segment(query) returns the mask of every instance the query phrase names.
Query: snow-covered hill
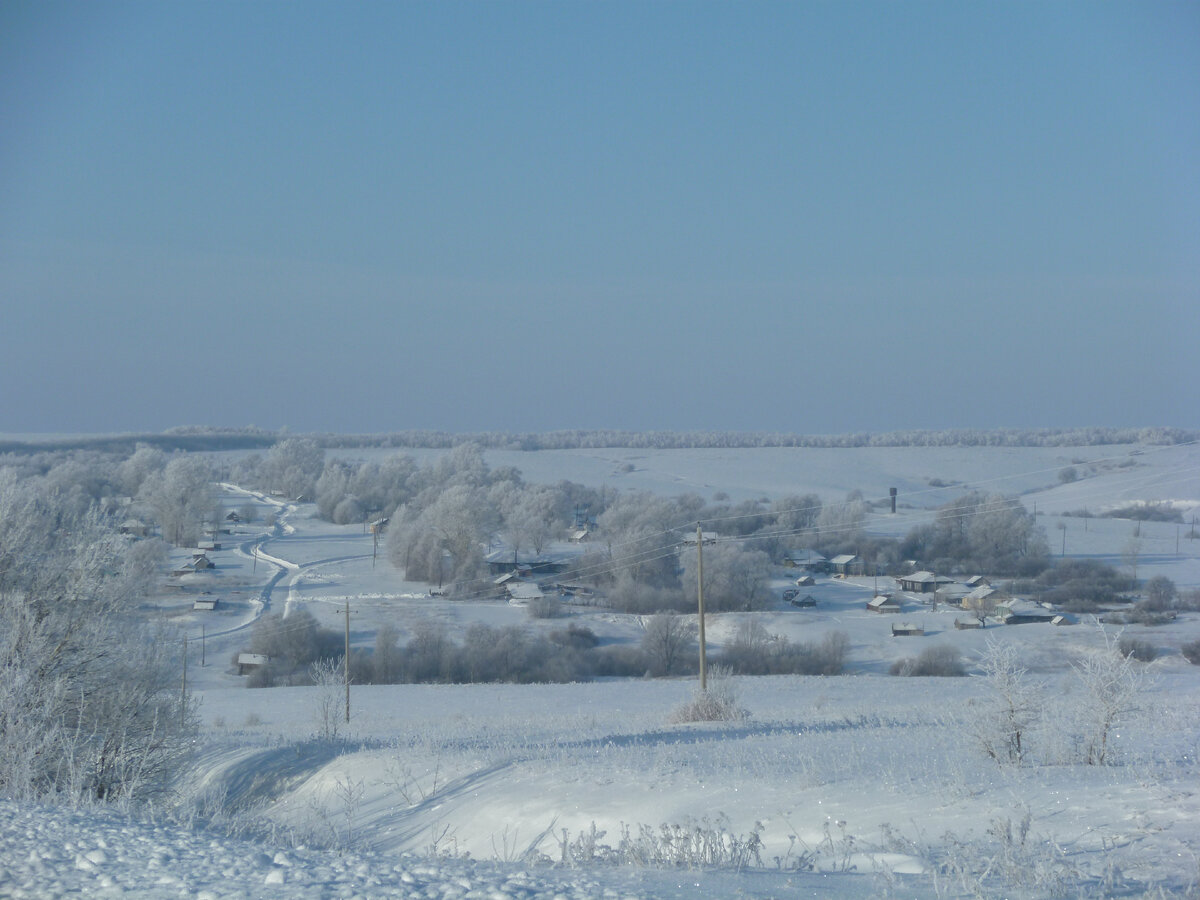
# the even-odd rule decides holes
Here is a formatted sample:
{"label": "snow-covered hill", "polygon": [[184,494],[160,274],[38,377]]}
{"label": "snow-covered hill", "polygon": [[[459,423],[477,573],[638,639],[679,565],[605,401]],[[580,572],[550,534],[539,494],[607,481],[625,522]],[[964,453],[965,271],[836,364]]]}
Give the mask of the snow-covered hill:
{"label": "snow-covered hill", "polygon": [[[1040,724],[1031,732],[1029,765],[1000,768],[982,752],[977,726],[992,694],[981,677],[888,678],[890,664],[920,647],[892,637],[888,622],[863,608],[875,586],[870,579],[820,580],[816,611],[780,604],[758,615],[768,632],[807,641],[837,629],[850,635],[850,676],[733,679],[746,719],[724,724],[670,725],[671,712],[692,694],[691,681],[633,679],[571,685],[357,686],[336,740],[319,740],[321,688],[246,689],[229,662],[259,614],[303,606],[327,626],[341,628],[350,603],[352,644],[369,648],[384,621],[405,630],[430,617],[458,630],[476,622],[553,628],[498,600],[451,602],[429,596],[427,585],[402,583],[360,527],[320,522],[307,504],[288,505],[229,486],[222,502],[275,508],[281,527],[242,526],[214,556],[216,570],[187,577],[155,604],[189,635],[189,684],[199,698],[202,731],[193,768],[185,773],[187,822],[149,824],[94,810],[0,809],[0,896],[599,897],[1129,896],[1154,891],[1185,897],[1200,882],[1199,671],[1178,655],[1181,643],[1200,637],[1200,617],[1187,613],[1169,627],[1128,629],[1161,650],[1143,690],[1113,736],[1111,766],[1083,766],[1076,751],[1085,691],[1071,666],[1106,643],[1099,628],[1040,625],[958,632],[952,610],[907,609],[926,629],[919,645],[950,643],[974,662],[990,641],[1019,642],[1024,663],[1043,684]],[[776,497],[809,490],[834,501],[855,488],[872,498],[900,487],[899,512],[873,511],[869,530],[900,535],[940,504],[971,488],[1023,495],[1056,549],[1121,563],[1134,525],[1125,520],[1062,516],[1085,508],[1094,513],[1132,501],[1173,501],[1189,517],[1200,502],[1200,448],[757,450],[487,452],[489,464],[516,464],[530,481],[572,480],[655,491]],[[1141,523],[1139,578],[1164,573],[1184,587],[1200,586],[1200,547],[1172,523]],[[638,640],[641,622],[603,609],[577,607],[569,615],[612,642]],[[741,617],[721,614],[710,619],[709,638],[717,648],[734,633]],[[220,599],[216,611],[195,611],[191,603],[203,590]]]}

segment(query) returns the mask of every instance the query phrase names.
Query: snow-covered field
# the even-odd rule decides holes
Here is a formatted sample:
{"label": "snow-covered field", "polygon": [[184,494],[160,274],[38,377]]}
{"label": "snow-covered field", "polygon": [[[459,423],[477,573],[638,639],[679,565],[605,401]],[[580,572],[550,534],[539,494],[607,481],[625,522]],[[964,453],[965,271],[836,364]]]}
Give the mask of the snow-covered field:
{"label": "snow-covered field", "polygon": [[[187,781],[197,795],[191,826],[95,813],[0,806],[0,896],[277,897],[921,897],[1197,895],[1200,890],[1200,669],[1182,659],[1178,646],[1200,637],[1200,615],[1186,614],[1167,627],[1127,629],[1160,649],[1136,708],[1113,736],[1114,766],[1073,763],[1070,726],[1083,701],[1071,664],[1105,643],[1098,627],[1035,625],[958,632],[951,609],[906,608],[904,618],[924,625],[924,639],[892,639],[889,620],[864,610],[873,579],[819,579],[816,610],[796,610],[782,602],[758,615],[769,632],[807,641],[836,629],[850,635],[850,676],[733,679],[745,720],[722,724],[669,725],[670,715],[695,689],[689,680],[617,680],[575,685],[363,686],[351,689],[351,719],[333,741],[319,740],[321,688],[245,689],[229,663],[260,614],[304,605],[326,626],[340,628],[348,602],[352,643],[369,648],[384,621],[406,632],[427,617],[459,630],[472,622],[558,629],[500,601],[451,602],[428,596],[428,585],[403,583],[360,527],[318,521],[309,505],[283,505],[227,485],[220,497],[233,510],[252,500],[281,514],[278,529],[243,526],[212,557],[218,568],[186,579],[154,604],[189,634],[189,683],[199,700],[203,731]],[[1200,447],[868,448],[857,450],[487,451],[489,465],[516,465],[530,482],[574,481],[658,492],[726,493],[734,500],[813,492],[833,502],[855,488],[876,499],[899,487],[900,511],[871,515],[869,530],[898,536],[931,516],[929,510],[972,488],[1014,494],[1037,511],[1053,550],[1124,564],[1133,535],[1130,521],[1061,515],[1085,508],[1096,513],[1136,500],[1172,501],[1189,524],[1200,503]],[[1030,734],[1035,764],[1001,768],[984,756],[974,731],[989,690],[983,678],[893,678],[890,663],[934,643],[951,643],[974,661],[988,640],[1020,642],[1023,663],[1045,684],[1045,723]],[[1200,542],[1172,523],[1141,523],[1138,578],[1167,574],[1183,588],[1200,587]],[[639,619],[581,606],[569,614],[610,642],[639,640]],[[719,648],[741,621],[733,614],[709,617],[709,640]],[[203,590],[220,599],[216,611],[194,612],[191,604]],[[1079,480],[1061,484],[1057,473],[1070,464]]]}

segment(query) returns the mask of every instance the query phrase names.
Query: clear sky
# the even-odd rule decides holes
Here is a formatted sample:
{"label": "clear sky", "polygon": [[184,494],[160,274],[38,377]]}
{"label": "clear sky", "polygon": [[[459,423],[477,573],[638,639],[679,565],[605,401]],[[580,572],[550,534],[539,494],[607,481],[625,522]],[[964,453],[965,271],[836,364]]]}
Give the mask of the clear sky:
{"label": "clear sky", "polygon": [[0,2],[0,433],[158,430],[180,424],[288,426],[297,431],[634,429],[775,430],[811,433],[954,427],[1200,425],[1200,3],[1026,2],[68,3]]}

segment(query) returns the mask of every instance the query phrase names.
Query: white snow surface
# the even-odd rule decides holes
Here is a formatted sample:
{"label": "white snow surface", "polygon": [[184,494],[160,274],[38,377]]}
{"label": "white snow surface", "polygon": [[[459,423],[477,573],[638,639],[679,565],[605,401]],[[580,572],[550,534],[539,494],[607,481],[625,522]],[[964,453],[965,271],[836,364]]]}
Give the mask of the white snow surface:
{"label": "white snow surface", "polygon": [[[1046,728],[1041,764],[1001,768],[983,756],[970,729],[988,689],[982,678],[892,678],[890,664],[933,643],[950,643],[973,661],[989,640],[1021,642],[1023,661],[1063,714],[1079,691],[1070,664],[1105,641],[1096,626],[1031,625],[958,632],[953,610],[910,604],[902,618],[925,625],[925,639],[891,638],[892,619],[865,611],[875,580],[819,578],[814,610],[796,610],[781,601],[758,616],[770,632],[811,641],[834,629],[850,635],[850,676],[734,678],[745,720],[673,726],[669,716],[696,687],[688,680],[614,680],[572,685],[409,685],[352,687],[350,716],[335,740],[318,740],[320,688],[246,689],[229,664],[259,614],[304,605],[327,627],[340,628],[349,602],[353,644],[370,648],[379,624],[393,622],[405,637],[416,621],[431,617],[458,631],[473,622],[552,629],[577,621],[611,643],[638,641],[642,622],[601,608],[571,607],[567,619],[536,621],[500,600],[453,602],[430,597],[427,585],[403,582],[361,529],[320,522],[309,505],[288,505],[226,485],[221,500],[233,509],[251,500],[281,512],[282,524],[269,532],[245,525],[212,555],[216,570],[187,577],[154,604],[189,634],[189,683],[200,703],[202,730],[181,797],[129,815],[113,809],[36,807],[0,802],[0,897],[831,897],[993,896],[995,881],[971,881],[985,870],[1008,873],[1002,896],[1056,896],[1054,885],[1070,885],[1069,896],[1194,896],[1200,874],[1200,671],[1179,656],[1180,644],[1200,638],[1200,616],[1186,613],[1168,627],[1125,629],[1161,650],[1142,700],[1113,737],[1114,766],[1079,766]],[[1066,534],[1066,552],[1120,563],[1132,536],[1130,521],[1059,516],[1086,506],[1094,512],[1137,500],[1174,500],[1188,519],[1200,504],[1200,449],[1192,448],[1056,448],[1052,450],[924,448],[818,451],[610,451],[577,453],[615,480],[614,467],[636,459],[646,477],[630,486],[667,491],[724,488],[734,499],[814,491],[832,500],[854,487],[877,497],[898,482],[907,509],[871,517],[871,531],[901,535],[936,506],[972,487],[1018,494],[1037,511],[1053,550]],[[590,834],[601,848],[671,831],[734,842],[756,835],[761,844],[749,867],[579,863],[573,855]],[[1139,578],[1166,573],[1182,587],[1200,587],[1200,541],[1181,540],[1174,524],[1141,524]],[[589,480],[590,468],[569,469],[570,451],[512,454],[529,481]],[[742,620],[733,614],[709,616],[709,642],[718,649]],[[220,598],[217,611],[196,613],[190,605],[200,590]],[[1080,480],[1059,485],[1057,471],[1072,463]],[[802,458],[821,459],[825,469],[792,470]],[[932,478],[958,482],[949,494],[926,484]]]}

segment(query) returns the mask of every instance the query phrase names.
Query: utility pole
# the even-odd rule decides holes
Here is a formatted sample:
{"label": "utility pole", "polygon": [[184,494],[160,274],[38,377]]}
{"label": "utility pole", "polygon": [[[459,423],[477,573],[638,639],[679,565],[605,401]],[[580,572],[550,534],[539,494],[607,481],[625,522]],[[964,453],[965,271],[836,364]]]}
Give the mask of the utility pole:
{"label": "utility pole", "polygon": [[202,667],[206,667],[206,627],[202,624],[202,661],[201,663]]}
{"label": "utility pole", "polygon": [[702,692],[706,692],[707,683],[705,624],[705,613],[703,593],[703,570],[702,557],[703,535],[699,521],[697,527],[697,570],[698,608],[699,666],[700,687]]}
{"label": "utility pole", "polygon": [[187,638],[185,634],[183,637],[183,657],[180,710],[180,720],[181,724],[186,723],[186,703],[187,681]]}
{"label": "utility pole", "polygon": [[344,665],[345,699],[345,722],[350,723],[350,625],[350,612],[349,601],[347,600],[345,608],[345,642]]}

